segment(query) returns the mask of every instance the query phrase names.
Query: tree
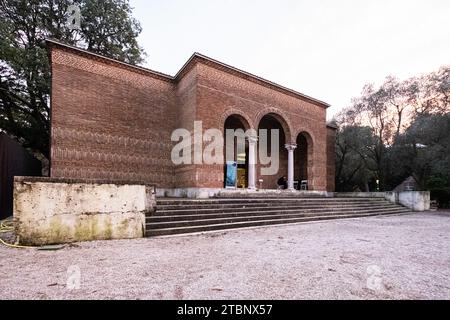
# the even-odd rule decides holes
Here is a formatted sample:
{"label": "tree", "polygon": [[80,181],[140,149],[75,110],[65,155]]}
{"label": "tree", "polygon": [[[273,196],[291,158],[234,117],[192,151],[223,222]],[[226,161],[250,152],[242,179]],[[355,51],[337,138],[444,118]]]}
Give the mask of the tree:
{"label": "tree", "polygon": [[384,190],[385,175],[382,164],[384,160],[386,145],[389,144],[392,138],[393,128],[393,121],[387,104],[388,96],[383,88],[375,89],[373,85],[369,84],[369,85],[364,86],[361,97],[353,100],[353,105],[348,109],[353,110],[353,114],[358,115],[359,120],[354,121],[362,126],[366,126],[370,127],[373,133],[374,137],[373,145],[371,147],[368,156],[375,167],[367,169],[376,172],[377,180],[379,180],[381,190]]}
{"label": "tree", "polygon": [[[429,136],[437,137],[429,125],[439,117],[450,113],[450,67],[446,66],[435,72],[401,81],[393,77],[387,77],[379,88],[371,84],[365,85],[360,97],[353,99],[351,105],[338,114],[336,119],[344,135],[346,127],[359,128],[368,127],[372,130],[374,140],[369,143],[365,157],[371,161],[366,161],[365,168],[374,174],[379,180],[381,190],[387,190],[393,188],[409,175],[413,174],[420,185],[424,186],[429,175],[426,164],[430,161],[420,148],[411,149],[412,143],[405,144],[405,139],[418,139],[417,130],[427,130]],[[346,144],[359,143],[360,137],[349,135]],[[435,153],[437,146],[426,148],[428,155]],[[436,130],[442,130],[443,123],[434,123]],[[342,147],[337,143],[336,148],[342,152]],[[418,162],[414,165],[410,163],[411,159]],[[406,167],[409,162],[412,167]],[[427,137],[421,137],[422,141]],[[431,116],[435,114],[437,118]]]}
{"label": "tree", "polygon": [[399,177],[404,178],[410,176],[414,178],[421,190],[430,190],[432,199],[438,200],[440,207],[448,207],[450,204],[450,114],[428,114],[424,113],[417,116],[408,129],[403,133],[392,147],[389,153],[391,157],[390,164],[396,164],[395,168],[392,172],[393,177]]}
{"label": "tree", "polygon": [[396,77],[388,76],[385,81],[380,88],[380,91],[384,96],[385,103],[387,104],[387,110],[392,114],[390,122],[389,120],[389,125],[395,127],[389,129],[395,132],[393,139],[395,140],[399,135],[401,131],[405,129],[405,125],[407,125],[406,118],[407,114],[405,115],[410,109],[410,105],[407,103],[409,98],[407,88],[407,81],[401,83]]}
{"label": "tree", "polygon": [[408,99],[407,103],[414,109],[413,117],[423,114],[441,113],[441,114],[450,112],[450,66],[444,66],[436,72],[423,75],[419,77],[414,77],[405,81],[405,88]]}
{"label": "tree", "polygon": [[448,171],[450,167],[450,114],[441,115],[439,114],[421,114],[410,126],[401,137],[396,145],[396,151],[401,159],[402,166],[407,169],[408,174],[412,175],[421,188],[425,189],[428,180],[433,175]]}
{"label": "tree", "polygon": [[[137,42],[137,37],[141,31],[140,25],[132,16],[132,9],[127,0],[107,0],[103,1],[75,0],[0,0],[0,79],[0,130],[15,138],[25,147],[29,149],[39,158],[44,161],[49,158],[49,115],[50,69],[44,39],[52,38],[116,59],[133,64],[143,63],[145,54]],[[77,5],[81,14],[80,28],[71,28],[68,22],[72,14],[68,9],[70,5]]]}
{"label": "tree", "polygon": [[341,191],[353,191],[357,189],[366,191],[370,191],[369,182],[376,179],[376,168],[371,156],[376,140],[370,127],[350,126],[346,126],[339,129],[336,138],[336,190]]}

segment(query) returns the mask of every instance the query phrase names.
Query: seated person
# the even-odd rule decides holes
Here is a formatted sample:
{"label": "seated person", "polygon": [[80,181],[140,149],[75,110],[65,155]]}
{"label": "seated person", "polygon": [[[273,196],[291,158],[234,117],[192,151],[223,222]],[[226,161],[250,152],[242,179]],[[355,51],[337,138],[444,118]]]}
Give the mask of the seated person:
{"label": "seated person", "polygon": [[287,189],[287,181],[286,176],[283,176],[279,178],[277,182],[278,188],[279,189]]}

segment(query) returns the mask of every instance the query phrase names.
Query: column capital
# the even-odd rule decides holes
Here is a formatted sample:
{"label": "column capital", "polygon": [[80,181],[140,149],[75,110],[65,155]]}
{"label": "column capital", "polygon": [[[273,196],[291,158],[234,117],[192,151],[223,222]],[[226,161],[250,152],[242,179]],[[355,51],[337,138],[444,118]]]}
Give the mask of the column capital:
{"label": "column capital", "polygon": [[254,144],[258,141],[258,137],[256,136],[247,136],[248,142],[252,144]]}
{"label": "column capital", "polygon": [[285,144],[285,147],[288,151],[292,151],[296,149],[297,148],[297,144]]}

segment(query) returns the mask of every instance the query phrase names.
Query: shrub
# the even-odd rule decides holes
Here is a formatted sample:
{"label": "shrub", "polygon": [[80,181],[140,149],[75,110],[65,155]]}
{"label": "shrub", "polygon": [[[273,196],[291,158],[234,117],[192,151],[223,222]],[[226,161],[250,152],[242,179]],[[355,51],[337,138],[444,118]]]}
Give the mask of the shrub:
{"label": "shrub", "polygon": [[428,179],[427,184],[427,189],[430,190],[432,200],[436,200],[438,202],[439,208],[450,208],[450,173],[444,173],[442,174],[437,174],[433,175]]}

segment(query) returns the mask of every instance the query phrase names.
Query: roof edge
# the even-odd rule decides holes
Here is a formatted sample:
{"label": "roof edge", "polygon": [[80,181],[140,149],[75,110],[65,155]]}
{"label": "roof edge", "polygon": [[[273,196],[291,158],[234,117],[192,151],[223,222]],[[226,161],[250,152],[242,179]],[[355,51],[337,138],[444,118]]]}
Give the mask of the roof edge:
{"label": "roof edge", "polygon": [[176,79],[169,75],[147,68],[120,61],[120,60],[115,59],[104,56],[75,46],[64,43],[54,39],[46,39],[47,46],[50,47],[54,45],[75,51],[85,54],[94,56],[102,60],[107,61],[111,63],[117,64],[125,67],[134,69],[148,73],[173,81]]}
{"label": "roof edge", "polygon": [[49,38],[44,40],[49,48],[54,45],[61,47],[84,54],[94,56],[102,60],[118,65],[154,75],[172,81],[178,81],[183,74],[184,71],[188,69],[191,64],[196,62],[196,59],[204,60],[228,70],[232,71],[236,73],[255,80],[258,82],[265,84],[277,89],[310,101],[326,109],[332,105],[299,92],[253,74],[224,63],[199,53],[195,51],[177,73],[174,77],[151,69],[139,66],[124,62],[111,58],[71,45],[62,42],[54,39]]}
{"label": "roof edge", "polygon": [[177,73],[174,77],[177,81],[183,73],[194,61],[196,58],[205,60],[226,69],[231,70],[235,72],[263,83],[281,90],[308,100],[316,104],[318,104],[326,108],[331,107],[331,105],[325,102],[307,95],[286,87],[243,70],[224,63],[209,57],[197,52],[195,52],[182,67]]}
{"label": "roof edge", "polygon": [[326,128],[327,127],[334,129],[339,129],[338,125],[332,122],[327,122],[326,124]]}

